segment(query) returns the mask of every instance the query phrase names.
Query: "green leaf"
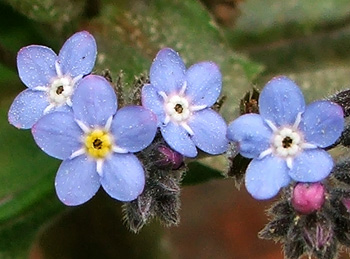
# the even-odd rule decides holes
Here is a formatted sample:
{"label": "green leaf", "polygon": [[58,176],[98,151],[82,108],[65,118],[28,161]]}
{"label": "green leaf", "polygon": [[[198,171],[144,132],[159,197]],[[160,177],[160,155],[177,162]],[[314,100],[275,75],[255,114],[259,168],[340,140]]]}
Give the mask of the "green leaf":
{"label": "green leaf", "polygon": [[0,241],[0,256],[4,255],[17,257],[28,250],[33,238],[41,224],[60,210],[63,206],[59,204],[53,190],[55,176],[59,162],[45,155],[35,144],[31,136],[30,131],[24,131],[16,129],[8,124],[7,119],[7,109],[0,108],[0,137],[2,144],[0,151],[0,180],[1,184],[0,193]]}
{"label": "green leaf", "polygon": [[224,176],[220,171],[205,165],[199,162],[192,162],[188,164],[189,171],[186,173],[182,182],[183,185],[193,185],[198,184],[214,179],[220,179],[224,178]]}
{"label": "green leaf", "polygon": [[246,44],[252,45],[252,44],[275,41],[282,38],[289,39],[303,35],[310,35],[311,33],[328,30],[333,28],[342,27],[349,18],[349,14],[350,2],[346,0],[320,0],[316,3],[308,0],[294,0],[296,1],[282,0],[278,1],[272,0],[261,1],[257,0],[245,0],[239,6],[241,14],[237,20],[233,29],[234,34],[230,39],[241,45]]}
{"label": "green leaf", "polygon": [[84,9],[85,0],[77,0],[73,1],[67,0],[4,0],[17,11],[30,18],[37,21],[47,23],[55,24],[59,27],[70,22],[80,15]]}

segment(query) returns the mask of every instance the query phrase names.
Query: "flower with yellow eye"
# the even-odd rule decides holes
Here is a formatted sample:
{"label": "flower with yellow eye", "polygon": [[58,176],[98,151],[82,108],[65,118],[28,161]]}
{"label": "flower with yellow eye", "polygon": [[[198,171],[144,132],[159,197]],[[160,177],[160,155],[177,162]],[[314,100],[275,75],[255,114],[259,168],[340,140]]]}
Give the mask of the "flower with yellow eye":
{"label": "flower with yellow eye", "polygon": [[138,152],[147,147],[154,139],[157,127],[156,118],[152,112],[140,106],[130,106],[124,107],[117,111],[117,98],[108,81],[101,76],[89,75],[79,82],[73,97],[72,112],[55,112],[45,115],[33,126],[32,131],[35,141],[44,152],[63,161],[56,176],[55,184],[57,195],[63,203],[72,206],[82,204],[91,198],[97,191],[101,185],[110,196],[121,201],[132,201],[144,190],[145,178],[143,166],[133,153]]}

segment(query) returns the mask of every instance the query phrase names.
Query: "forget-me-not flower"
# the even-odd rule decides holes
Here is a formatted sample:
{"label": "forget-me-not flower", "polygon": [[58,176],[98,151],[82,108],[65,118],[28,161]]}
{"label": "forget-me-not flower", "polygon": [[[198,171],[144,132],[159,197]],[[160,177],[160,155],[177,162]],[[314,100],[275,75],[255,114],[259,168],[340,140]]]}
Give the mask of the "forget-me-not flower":
{"label": "forget-me-not flower", "polygon": [[327,101],[317,101],[306,106],[302,92],[294,82],[286,77],[281,76],[273,79],[264,87],[259,98],[259,114],[244,114],[229,124],[227,137],[231,140],[238,143],[239,150],[242,156],[253,159],[246,170],[245,183],[248,191],[255,199],[268,199],[276,195],[281,188],[289,184],[291,180],[299,182],[319,182],[329,175],[333,166],[332,158],[323,148],[330,146],[340,137],[344,127],[344,116],[342,108],[337,104]]}
{"label": "forget-me-not flower", "polygon": [[22,81],[28,88],[20,93],[15,99],[11,107],[8,115],[10,123],[18,128],[28,129],[42,116],[52,111],[61,111],[70,110],[72,103],[71,98],[77,82],[85,75],[89,74],[92,70],[95,63],[97,52],[96,42],[93,36],[85,30],[74,34],[64,44],[57,56],[53,50],[47,47],[38,45],[31,45],[23,48],[18,52],[17,59],[17,64],[19,76]]}
{"label": "forget-me-not flower", "polygon": [[150,109],[157,115],[159,127],[163,137],[170,147],[185,156],[194,158],[197,154],[197,147],[210,154],[219,154],[226,151],[228,142],[226,138],[226,133],[227,125],[221,116],[210,108],[216,101],[220,94],[222,85],[222,77],[218,67],[214,62],[203,62],[195,64],[187,70],[184,63],[178,53],[169,48],[165,48],[158,53],[150,69],[150,84],[145,85],[142,90],[142,105]]}
{"label": "forget-me-not flower", "polygon": [[55,182],[56,192],[61,201],[68,205],[79,205],[90,199],[97,191],[101,185],[110,196],[121,201],[132,201],[144,190],[145,178],[143,166],[133,153],[140,151],[146,147],[153,141],[157,128],[156,116],[150,111],[141,106],[130,106],[124,107],[117,111],[117,99],[114,91],[106,79],[100,76],[88,75],[78,83],[72,99],[72,112],[52,112],[42,117],[31,129],[36,142],[42,150],[51,156],[64,160],[58,170]]}

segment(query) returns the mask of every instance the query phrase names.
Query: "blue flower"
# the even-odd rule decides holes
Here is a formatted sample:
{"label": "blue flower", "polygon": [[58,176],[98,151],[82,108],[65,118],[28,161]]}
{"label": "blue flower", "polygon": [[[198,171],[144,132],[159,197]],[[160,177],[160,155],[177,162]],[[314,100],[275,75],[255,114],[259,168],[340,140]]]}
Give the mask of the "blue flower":
{"label": "blue flower", "polygon": [[146,147],[153,141],[157,128],[156,117],[152,112],[140,106],[130,106],[124,107],[117,111],[117,98],[110,84],[101,76],[90,75],[83,78],[78,84],[72,99],[72,112],[52,112],[42,117],[32,128],[34,138],[39,147],[49,155],[59,159],[64,160],[58,170],[55,182],[56,191],[60,200],[67,205],[79,205],[90,199],[97,191],[101,185],[110,196],[121,201],[132,201],[143,191],[145,180],[144,170],[141,163],[133,153],[140,151]]}
{"label": "blue flower", "polygon": [[22,81],[28,88],[20,93],[15,99],[9,111],[8,117],[10,123],[18,128],[29,129],[42,116],[52,111],[69,111],[72,104],[71,97],[77,82],[85,75],[89,74],[92,70],[94,66],[97,53],[96,42],[92,35],[85,31],[74,33],[65,43],[57,56],[52,49],[44,46],[33,45],[22,48],[18,53],[17,58],[17,64],[19,76]]}
{"label": "blue flower", "polygon": [[150,84],[144,86],[142,90],[142,105],[151,110],[157,115],[159,127],[163,137],[170,147],[185,156],[194,158],[197,154],[197,147],[210,154],[219,154],[226,151],[228,142],[226,138],[226,134],[227,126],[222,117],[210,108],[216,101],[220,94],[222,83],[222,76],[216,64],[212,62],[204,62],[198,63],[192,66],[187,70],[180,56],[173,49],[165,48],[158,53],[150,69]]}
{"label": "blue flower", "polygon": [[337,104],[327,101],[316,101],[305,107],[305,101],[302,93],[296,84],[288,78],[281,76],[272,79],[263,89],[259,98],[259,114],[245,114],[233,121],[228,127],[227,137],[237,143],[242,156],[253,159],[247,168],[245,182],[248,191],[255,199],[268,199],[276,195],[281,188],[289,184],[291,180],[299,182],[319,182],[329,175],[333,166],[333,161],[331,157],[323,148],[330,146],[340,137],[344,127],[344,116],[342,108]]}

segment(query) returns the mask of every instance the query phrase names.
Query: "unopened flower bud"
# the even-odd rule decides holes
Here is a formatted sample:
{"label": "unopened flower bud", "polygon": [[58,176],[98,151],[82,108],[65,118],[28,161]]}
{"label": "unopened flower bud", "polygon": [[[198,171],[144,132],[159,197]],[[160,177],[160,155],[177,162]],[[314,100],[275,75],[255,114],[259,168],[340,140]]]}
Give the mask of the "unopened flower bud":
{"label": "unopened flower bud", "polygon": [[179,169],[183,163],[183,156],[179,153],[173,150],[169,147],[165,145],[159,145],[157,148],[157,153],[155,157],[155,163],[158,167],[163,169],[168,168],[174,170]]}
{"label": "unopened flower bud", "polygon": [[325,190],[324,186],[320,183],[299,183],[294,187],[292,199],[292,204],[295,210],[302,214],[309,214],[320,209],[324,203],[325,199]]}

